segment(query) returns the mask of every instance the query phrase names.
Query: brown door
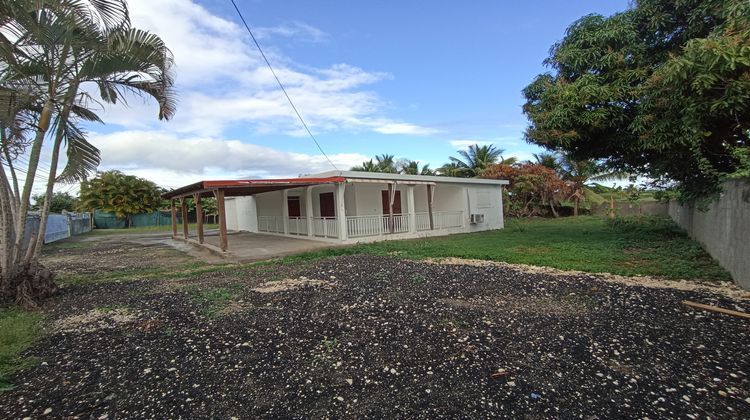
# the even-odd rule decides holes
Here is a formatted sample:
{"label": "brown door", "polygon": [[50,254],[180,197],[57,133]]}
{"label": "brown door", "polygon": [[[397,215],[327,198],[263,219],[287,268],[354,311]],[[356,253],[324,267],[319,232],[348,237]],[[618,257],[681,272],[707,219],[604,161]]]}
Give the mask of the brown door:
{"label": "brown door", "polygon": [[[389,195],[388,190],[383,190],[381,193],[382,200],[383,214],[388,215],[390,214]],[[402,213],[401,202],[401,198],[400,191],[395,191],[395,194],[393,206],[393,210],[395,215]]]}
{"label": "brown door", "polygon": [[291,218],[297,218],[301,217],[300,197],[288,197],[288,216]]}
{"label": "brown door", "polygon": [[335,213],[334,194],[331,192],[327,193],[321,193],[319,197],[320,197],[320,216],[323,217],[331,218],[335,217]]}

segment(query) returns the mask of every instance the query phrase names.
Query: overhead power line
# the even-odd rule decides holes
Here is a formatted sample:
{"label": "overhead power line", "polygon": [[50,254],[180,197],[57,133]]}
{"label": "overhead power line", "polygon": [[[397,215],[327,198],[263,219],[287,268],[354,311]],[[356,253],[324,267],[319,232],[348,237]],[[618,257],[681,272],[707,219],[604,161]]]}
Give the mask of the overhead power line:
{"label": "overhead power line", "polygon": [[293,102],[264,52],[234,0],[230,0],[243,24],[250,35],[254,43],[261,55],[274,77],[276,81],[304,128],[319,150],[331,166],[336,170],[338,169],[325,152],[313,134],[299,111]]}

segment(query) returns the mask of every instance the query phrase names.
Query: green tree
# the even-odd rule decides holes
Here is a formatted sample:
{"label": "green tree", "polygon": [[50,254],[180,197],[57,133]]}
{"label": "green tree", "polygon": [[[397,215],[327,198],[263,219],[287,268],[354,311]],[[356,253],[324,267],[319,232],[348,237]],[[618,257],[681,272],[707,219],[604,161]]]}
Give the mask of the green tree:
{"label": "green tree", "polygon": [[[31,306],[40,298],[50,295],[56,288],[51,275],[38,261],[54,184],[59,181],[71,182],[82,179],[95,170],[99,162],[99,151],[86,141],[85,134],[77,125],[80,120],[101,122],[92,108],[102,103],[115,103],[129,93],[154,97],[159,104],[159,118],[169,118],[173,114],[175,102],[172,94],[171,53],[157,36],[131,27],[125,0],[8,0],[0,2],[0,101],[0,131],[2,135],[3,167],[0,174],[0,300],[12,300]],[[39,232],[24,246],[24,229],[43,144],[49,137],[51,157]],[[19,185],[16,170],[20,161],[7,150],[20,144],[28,159],[23,186]],[[58,161],[64,145],[68,163],[62,171],[58,171]],[[99,89],[81,89],[87,86]]]}
{"label": "green tree", "polygon": [[463,177],[465,172],[465,168],[459,165],[455,162],[450,162],[443,165],[437,169],[436,173],[441,176],[458,177]]}
{"label": "green tree", "polygon": [[496,148],[494,145],[485,145],[481,146],[475,144],[468,147],[467,150],[458,150],[460,158],[450,157],[450,163],[455,164],[455,168],[460,168],[455,172],[457,176],[474,177],[480,176],[485,169],[492,164],[500,163],[511,165],[516,163],[516,158],[511,158],[505,159],[501,156],[504,150]]}
{"label": "green tree", "polygon": [[435,175],[435,171],[430,168],[428,163],[420,167],[419,162],[411,160],[407,160],[400,164],[400,173],[411,175]]}
{"label": "green tree", "polygon": [[157,210],[162,206],[161,190],[156,184],[148,180],[113,170],[98,173],[96,177],[81,183],[80,200],[79,209],[90,211],[98,210],[114,213],[116,217],[126,219],[128,228],[131,224],[131,216],[135,214],[152,212]]}
{"label": "green tree", "polygon": [[[55,192],[52,196],[49,208],[49,212],[54,213],[62,213],[62,211],[72,212],[77,208],[78,202],[78,198],[71,195],[65,192]],[[38,194],[33,197],[35,202],[31,209],[38,210],[44,207],[45,195]]]}
{"label": "green tree", "polygon": [[561,176],[563,180],[567,181],[572,189],[570,197],[574,204],[574,216],[578,216],[581,201],[591,201],[598,204],[606,200],[595,192],[588,184],[593,181],[604,181],[627,178],[627,174],[615,171],[608,170],[606,166],[593,160],[577,160],[570,155],[566,154],[561,154],[558,160],[559,169],[558,172]]}
{"label": "green tree", "polygon": [[554,152],[541,152],[532,154],[534,158],[534,162],[529,162],[531,163],[538,164],[553,170],[559,173],[561,168],[559,161],[559,155]]}
{"label": "green tree", "polygon": [[375,161],[371,160],[362,163],[362,165],[351,168],[354,171],[388,173],[399,173],[394,155],[384,154],[375,156]]}
{"label": "green tree", "polygon": [[523,92],[526,100],[523,108],[531,123],[526,133],[527,140],[553,150],[560,149],[573,155],[575,160],[604,159],[610,167],[644,175],[661,184],[678,183],[684,199],[701,198],[716,192],[723,179],[742,173],[750,167],[750,31],[750,2],[743,0],[637,0],[630,10],[607,17],[592,15],[584,16],[569,27],[563,40],[553,46],[546,63],[553,71],[538,76]]}

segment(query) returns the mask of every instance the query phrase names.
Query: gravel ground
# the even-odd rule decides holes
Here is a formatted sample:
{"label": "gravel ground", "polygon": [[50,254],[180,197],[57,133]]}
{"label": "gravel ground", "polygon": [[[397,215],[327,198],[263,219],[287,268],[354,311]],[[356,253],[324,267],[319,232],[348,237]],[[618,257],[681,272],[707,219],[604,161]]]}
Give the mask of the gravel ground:
{"label": "gravel ground", "polygon": [[565,276],[524,272],[505,267],[434,264],[371,256],[348,256],[299,265],[262,267],[230,273],[217,273],[182,281],[110,283],[66,288],[47,308],[53,330],[27,353],[39,362],[14,378],[18,388],[0,395],[0,418],[40,417],[119,418],[386,417],[459,417],[600,418],[633,417],[750,418],[750,324],[748,320],[690,309],[680,304],[683,298],[748,311],[750,303],[711,293],[630,286],[601,281],[590,275]]}

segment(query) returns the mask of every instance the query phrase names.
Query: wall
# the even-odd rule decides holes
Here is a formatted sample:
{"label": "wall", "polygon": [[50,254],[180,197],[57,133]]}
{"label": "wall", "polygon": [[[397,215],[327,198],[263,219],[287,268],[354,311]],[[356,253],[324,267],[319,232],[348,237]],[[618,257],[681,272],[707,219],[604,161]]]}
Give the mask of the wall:
{"label": "wall", "polygon": [[468,194],[468,207],[465,216],[468,220],[471,214],[484,214],[484,223],[480,224],[469,224],[469,231],[477,231],[495,229],[501,229],[504,227],[502,198],[502,187],[498,185],[471,185],[464,188]]}
{"label": "wall", "polygon": [[669,202],[669,215],[695,239],[702,244],[706,251],[731,273],[736,283],[745,289],[750,289],[750,180],[734,180],[726,183],[719,200],[710,204],[708,211],[704,212],[690,206],[682,206],[675,202]]}

